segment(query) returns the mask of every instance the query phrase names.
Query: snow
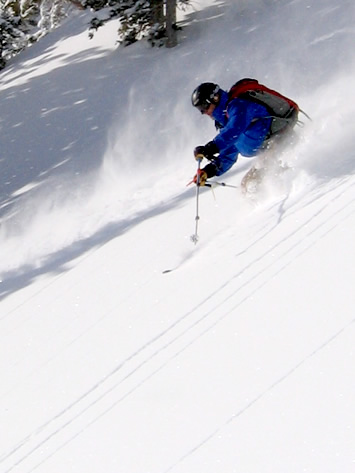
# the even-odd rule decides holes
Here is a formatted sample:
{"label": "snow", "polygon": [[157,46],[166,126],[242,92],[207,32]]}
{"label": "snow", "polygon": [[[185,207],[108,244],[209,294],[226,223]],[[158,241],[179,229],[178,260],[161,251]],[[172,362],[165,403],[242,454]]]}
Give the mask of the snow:
{"label": "snow", "polygon": [[[266,0],[232,1],[199,1],[180,14],[184,24],[178,48],[153,50],[144,42],[125,48],[116,47],[116,21],[109,23],[89,41],[87,34],[88,13],[79,13],[9,64],[0,74],[1,117],[0,244],[0,322],[1,396],[0,468],[3,473],[58,472],[186,473],[191,471],[261,473],[307,472],[324,473],[355,472],[354,278],[355,192],[353,136],[355,58],[353,45],[355,10],[353,1]],[[253,77],[295,99],[312,118],[299,133],[300,139],[283,157],[293,169],[278,178],[270,177],[257,195],[245,198],[239,190],[240,180],[253,161],[243,158],[220,180],[239,188],[200,189],[199,243],[189,241],[195,227],[195,188],[185,186],[197,169],[191,150],[214,137],[213,123],[192,109],[189,98],[194,87],[204,80],[215,81],[226,88],[243,76]]]}

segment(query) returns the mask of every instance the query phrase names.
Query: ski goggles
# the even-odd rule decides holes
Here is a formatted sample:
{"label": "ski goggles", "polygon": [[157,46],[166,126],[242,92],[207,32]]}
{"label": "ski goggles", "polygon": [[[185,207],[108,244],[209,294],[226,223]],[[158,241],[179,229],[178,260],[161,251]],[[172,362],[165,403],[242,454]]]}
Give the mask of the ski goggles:
{"label": "ski goggles", "polygon": [[203,102],[205,103],[199,103],[196,105],[195,106],[200,112],[201,114],[205,114],[209,108],[211,104],[212,103]]}

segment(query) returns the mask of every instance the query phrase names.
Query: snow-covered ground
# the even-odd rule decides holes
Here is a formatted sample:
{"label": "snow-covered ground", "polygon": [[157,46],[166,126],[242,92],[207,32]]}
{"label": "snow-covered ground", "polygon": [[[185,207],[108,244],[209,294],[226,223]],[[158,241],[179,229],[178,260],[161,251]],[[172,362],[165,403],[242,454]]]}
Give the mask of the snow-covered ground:
{"label": "snow-covered ground", "polygon": [[[115,45],[116,24],[112,21],[89,42],[87,32],[88,13],[80,13],[13,61],[0,75],[0,219],[0,380],[0,472],[83,473],[241,473],[353,473],[355,469],[355,299],[354,290],[355,184],[354,119],[355,107],[354,0],[223,0],[200,0],[182,14],[184,26],[178,48],[152,50],[145,42],[121,49]],[[190,95],[195,86],[204,81],[217,81],[224,89],[243,76],[253,77],[295,99],[314,120],[301,129],[299,142],[283,157],[293,169],[278,179],[269,178],[257,195],[246,199],[237,188],[201,189],[198,245],[189,240],[195,228],[195,187],[185,187],[196,171],[192,149],[214,137],[214,124],[191,108]],[[222,181],[237,187],[252,161],[242,157]]]}

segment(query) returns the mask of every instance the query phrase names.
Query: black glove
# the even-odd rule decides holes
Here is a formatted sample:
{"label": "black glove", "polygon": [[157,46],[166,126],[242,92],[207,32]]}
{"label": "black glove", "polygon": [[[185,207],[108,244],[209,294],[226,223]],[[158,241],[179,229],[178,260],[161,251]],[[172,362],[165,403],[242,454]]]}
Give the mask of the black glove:
{"label": "black glove", "polygon": [[215,154],[219,153],[219,150],[217,146],[214,141],[210,141],[204,146],[197,146],[194,151],[194,155],[196,159],[200,159],[204,157],[209,160],[212,160]]}
{"label": "black glove", "polygon": [[217,165],[212,162],[208,164],[201,170],[207,175],[207,179],[211,178],[215,176],[216,176],[217,172]]}

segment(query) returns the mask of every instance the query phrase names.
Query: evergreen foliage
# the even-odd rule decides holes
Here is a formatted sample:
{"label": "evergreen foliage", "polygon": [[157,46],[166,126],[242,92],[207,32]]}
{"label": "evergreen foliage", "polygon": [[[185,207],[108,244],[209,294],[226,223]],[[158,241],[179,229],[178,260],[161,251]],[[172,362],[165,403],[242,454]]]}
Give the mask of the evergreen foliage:
{"label": "evergreen foliage", "polygon": [[70,0],[0,0],[0,69],[5,67],[7,60],[14,56],[33,43],[52,29],[60,25],[61,22],[74,2]]}
{"label": "evergreen foliage", "polygon": [[[96,30],[108,21],[114,18],[118,18],[120,23],[118,34],[118,42],[126,46],[129,45],[145,37],[147,37],[152,46],[161,46],[166,43],[167,35],[166,5],[169,1],[174,4],[174,9],[178,4],[181,8],[190,1],[188,0],[90,0],[84,0],[84,5],[93,9],[99,14],[91,20],[90,27],[91,38]],[[176,30],[177,28],[175,22],[171,27]]]}
{"label": "evergreen foliage", "polygon": [[11,14],[7,11],[2,11],[0,19],[0,70],[4,67],[8,58],[16,54],[25,48],[27,44],[27,38],[23,26],[21,18],[17,16]]}

